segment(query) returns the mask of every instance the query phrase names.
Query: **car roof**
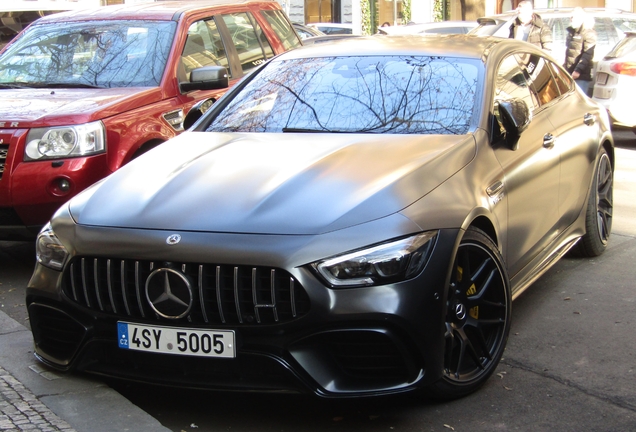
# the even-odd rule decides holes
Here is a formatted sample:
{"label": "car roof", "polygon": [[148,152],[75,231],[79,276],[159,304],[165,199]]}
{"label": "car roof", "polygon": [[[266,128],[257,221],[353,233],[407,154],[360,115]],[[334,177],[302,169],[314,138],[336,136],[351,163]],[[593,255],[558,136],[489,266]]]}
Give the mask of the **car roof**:
{"label": "car roof", "polygon": [[382,56],[405,55],[455,57],[478,59],[483,60],[499,44],[514,44],[531,51],[535,50],[534,46],[526,43],[508,39],[450,34],[431,34],[429,35],[378,35],[362,37],[345,38],[334,42],[322,44],[316,44],[296,49],[283,54],[278,58],[285,59],[320,57],[349,56]]}
{"label": "car roof", "polygon": [[171,20],[188,11],[204,10],[213,7],[220,7],[230,5],[236,5],[266,3],[279,4],[274,0],[196,0],[182,1],[175,0],[171,1],[167,1],[114,5],[97,7],[77,10],[46,16],[37,21],[41,23],[95,20],[95,19],[104,20],[127,19],[142,20]]}

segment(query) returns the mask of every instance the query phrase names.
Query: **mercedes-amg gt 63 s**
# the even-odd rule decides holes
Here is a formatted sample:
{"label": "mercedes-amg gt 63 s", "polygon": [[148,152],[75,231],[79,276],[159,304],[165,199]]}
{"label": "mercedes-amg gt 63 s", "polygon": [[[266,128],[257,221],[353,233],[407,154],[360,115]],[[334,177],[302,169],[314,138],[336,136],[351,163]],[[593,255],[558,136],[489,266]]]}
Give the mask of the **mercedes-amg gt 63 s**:
{"label": "mercedes-amg gt 63 s", "polygon": [[[280,54],[247,76],[206,111],[188,131],[141,156],[61,207],[37,238],[37,263],[26,297],[37,357],[50,366],[130,380],[194,388],[312,393],[325,398],[421,391],[430,397],[453,399],[477,390],[495,370],[506,344],[511,321],[511,302],[570,249],[585,257],[603,253],[608,242],[612,223],[614,147],[606,111],[582,93],[568,74],[548,55],[523,41],[459,35],[420,37],[413,35],[353,38],[333,44],[314,45]],[[227,75],[221,66],[208,66],[190,77],[212,88],[227,86]]]}

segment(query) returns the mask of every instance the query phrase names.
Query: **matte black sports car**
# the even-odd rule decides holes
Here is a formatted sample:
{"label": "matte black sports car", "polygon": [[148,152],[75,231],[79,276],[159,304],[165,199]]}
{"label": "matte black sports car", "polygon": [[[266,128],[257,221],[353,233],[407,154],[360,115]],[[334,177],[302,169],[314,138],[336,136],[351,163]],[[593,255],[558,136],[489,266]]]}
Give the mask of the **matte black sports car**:
{"label": "matte black sports car", "polygon": [[[217,389],[308,392],[327,397],[374,395],[420,390],[439,398],[456,398],[476,390],[493,373],[505,347],[511,320],[511,301],[574,246],[579,255],[595,256],[604,252],[611,230],[614,151],[607,114],[578,89],[569,75],[547,55],[528,44],[512,40],[459,36],[357,38],[336,44],[303,48],[278,56],[245,79],[211,107],[188,132],[145,154],[63,206],[37,240],[38,263],[26,293],[37,358],[57,368],[170,385]],[[210,87],[226,85],[223,68],[211,67],[193,71],[191,79],[207,81]]]}

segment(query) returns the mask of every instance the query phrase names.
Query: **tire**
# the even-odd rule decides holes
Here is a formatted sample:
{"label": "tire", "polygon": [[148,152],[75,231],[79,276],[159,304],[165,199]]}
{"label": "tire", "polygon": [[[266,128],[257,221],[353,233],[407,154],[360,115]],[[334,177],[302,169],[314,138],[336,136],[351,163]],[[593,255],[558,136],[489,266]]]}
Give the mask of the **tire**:
{"label": "tire", "polygon": [[601,148],[598,156],[593,180],[588,199],[585,224],[586,228],[586,233],[579,240],[575,246],[573,251],[577,256],[588,257],[593,257],[601,255],[605,250],[607,246],[611,232],[613,212],[613,171],[610,159],[605,149]]}
{"label": "tire", "polygon": [[427,389],[426,393],[429,397],[446,400],[462,397],[475,391],[485,383],[495,370],[503,354],[510,328],[511,314],[511,300],[509,279],[501,255],[490,238],[480,230],[471,227],[465,234],[458,248],[450,280],[446,304],[445,323],[446,327],[445,338],[444,368],[442,378]]}

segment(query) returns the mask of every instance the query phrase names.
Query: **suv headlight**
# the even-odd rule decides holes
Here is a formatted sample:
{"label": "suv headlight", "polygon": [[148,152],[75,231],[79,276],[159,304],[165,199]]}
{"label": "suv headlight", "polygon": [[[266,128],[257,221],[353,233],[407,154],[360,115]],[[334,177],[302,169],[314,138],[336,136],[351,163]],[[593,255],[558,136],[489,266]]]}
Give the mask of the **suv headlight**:
{"label": "suv headlight", "polygon": [[24,159],[28,161],[52,159],[89,155],[104,152],[105,148],[105,133],[103,124],[99,121],[80,125],[60,127],[34,128],[28,133]]}
{"label": "suv headlight", "polygon": [[328,282],[332,287],[347,287],[377,285],[402,281],[416,276],[421,271],[428,259],[433,248],[437,234],[434,230],[395,241],[348,253],[310,264],[314,270]]}
{"label": "suv headlight", "polygon": [[69,254],[66,249],[59,240],[55,234],[49,222],[48,224],[43,227],[38,236],[36,242],[36,253],[37,261],[41,264],[52,269],[60,271],[62,270]]}

